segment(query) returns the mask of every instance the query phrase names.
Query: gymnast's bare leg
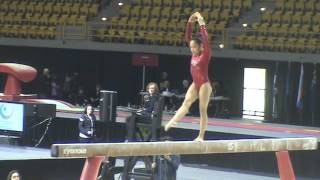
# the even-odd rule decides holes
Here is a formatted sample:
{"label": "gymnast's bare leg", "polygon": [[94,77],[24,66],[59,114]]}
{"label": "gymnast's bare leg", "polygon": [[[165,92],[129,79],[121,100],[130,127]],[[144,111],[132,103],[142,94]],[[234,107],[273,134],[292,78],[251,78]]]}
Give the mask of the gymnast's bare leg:
{"label": "gymnast's bare leg", "polygon": [[194,101],[198,99],[198,92],[196,88],[194,83],[192,83],[188,89],[184,100],[181,107],[179,108],[177,112],[171,120],[167,123],[165,127],[165,131],[167,131],[172,127],[176,126],[177,122],[183,118],[188,112],[190,107]]}
{"label": "gymnast's bare leg", "polygon": [[199,92],[199,102],[200,120],[200,129],[198,137],[194,140],[196,141],[200,141],[201,143],[204,139],[205,133],[207,127],[208,119],[207,111],[210,98],[212,92],[212,88],[209,82],[203,84],[202,85]]}
{"label": "gymnast's bare leg", "polygon": [[[209,41],[208,34],[206,28],[204,19],[198,11],[190,16],[187,24],[185,37],[187,43],[188,41],[192,56],[190,64],[191,74],[193,79],[193,83],[189,88],[185,99],[182,105],[178,111],[175,115],[168,123],[165,127],[165,130],[168,131],[171,127],[176,125],[177,121],[184,117],[188,111],[192,103],[199,97],[200,121],[200,129],[199,134],[195,141],[203,141],[207,124],[208,118],[207,114],[207,110],[212,90],[208,76],[208,69],[209,63],[211,59],[212,54],[212,50]],[[192,37],[192,30],[195,22],[198,22],[200,29],[201,38],[197,37]]]}

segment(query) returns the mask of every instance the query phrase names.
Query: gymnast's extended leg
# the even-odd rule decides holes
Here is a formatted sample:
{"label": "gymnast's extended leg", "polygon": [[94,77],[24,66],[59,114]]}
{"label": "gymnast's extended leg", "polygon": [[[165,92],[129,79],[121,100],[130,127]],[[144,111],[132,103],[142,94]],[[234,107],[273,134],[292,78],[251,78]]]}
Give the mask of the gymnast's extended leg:
{"label": "gymnast's extended leg", "polygon": [[187,93],[186,94],[184,101],[182,105],[178,110],[177,112],[171,120],[167,123],[165,127],[165,131],[167,131],[172,127],[176,125],[177,121],[178,121],[182,118],[188,113],[189,109],[192,104],[198,97],[198,92],[196,88],[194,83],[192,83],[188,89]]}

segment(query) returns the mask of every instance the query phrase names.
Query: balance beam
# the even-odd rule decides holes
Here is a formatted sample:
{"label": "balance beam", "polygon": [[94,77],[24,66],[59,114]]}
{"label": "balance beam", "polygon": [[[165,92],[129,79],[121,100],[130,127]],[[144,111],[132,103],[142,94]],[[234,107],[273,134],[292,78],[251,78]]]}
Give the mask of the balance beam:
{"label": "balance beam", "polygon": [[57,157],[85,157],[87,158],[81,174],[80,180],[96,180],[97,178],[101,163],[105,157],[130,156],[146,156],[159,155],[182,154],[200,154],[223,153],[233,153],[256,152],[276,152],[278,167],[281,180],[295,180],[295,177],[288,151],[297,150],[317,150],[318,142],[317,138],[285,138],[283,139],[253,139],[231,140],[214,140],[201,142],[189,141],[154,142],[141,142],[119,143],[106,143],[84,144],[56,144],[52,145],[51,150],[52,156]]}
{"label": "balance beam", "polygon": [[105,156],[109,157],[128,156],[147,156],[160,155],[183,154],[202,154],[225,153],[234,153],[257,152],[276,152],[281,151],[304,150],[317,150],[318,142],[317,138],[309,138],[291,138],[269,139],[253,139],[231,140],[210,140],[202,142],[188,141],[152,142],[141,142],[119,143],[106,143],[84,144],[53,144],[51,148],[51,153],[53,157],[86,157]]}

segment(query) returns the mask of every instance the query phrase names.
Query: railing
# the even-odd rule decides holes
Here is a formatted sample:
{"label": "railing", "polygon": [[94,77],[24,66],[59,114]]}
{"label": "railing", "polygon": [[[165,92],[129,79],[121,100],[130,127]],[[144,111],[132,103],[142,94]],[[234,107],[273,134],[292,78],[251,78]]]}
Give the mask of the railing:
{"label": "railing", "polygon": [[[181,26],[175,27],[176,31],[170,31],[170,27],[168,27],[166,32],[163,27],[156,27],[151,31],[136,24],[126,24],[118,25],[110,21],[106,21],[104,22],[95,22],[85,23],[81,25],[71,25],[61,24],[56,26],[55,32],[52,32],[54,39],[63,40],[81,40],[98,41],[102,43],[119,42],[137,44],[161,45],[185,46],[184,37],[185,26]],[[286,33],[265,31],[262,29],[248,28],[235,29],[231,28],[223,28],[209,29],[210,38],[216,48],[233,48],[253,50],[261,50],[285,52],[319,53],[320,53],[320,41],[317,40],[320,36],[320,33],[307,32],[302,34],[302,32],[284,32]],[[1,29],[2,36],[9,37],[18,37],[34,39],[35,38],[39,38],[46,39],[39,36],[33,37],[29,29],[21,34],[18,33],[23,30],[11,29],[10,28],[6,30]],[[37,24],[26,22],[21,24],[30,27],[45,27],[46,25]],[[242,42],[237,39],[240,35],[244,35],[245,40]],[[103,31],[108,31],[112,29],[113,34],[107,34]],[[174,43],[167,44],[168,41],[172,41]]]}

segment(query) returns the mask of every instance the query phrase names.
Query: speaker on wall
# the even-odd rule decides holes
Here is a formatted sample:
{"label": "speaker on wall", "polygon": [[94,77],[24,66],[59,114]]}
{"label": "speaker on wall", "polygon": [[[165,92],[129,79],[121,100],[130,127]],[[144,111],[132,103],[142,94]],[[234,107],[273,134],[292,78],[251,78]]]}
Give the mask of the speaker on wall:
{"label": "speaker on wall", "polygon": [[100,93],[100,121],[107,122],[115,122],[116,120],[116,115],[117,101],[117,97],[118,93],[115,91],[111,91],[101,90]]}

